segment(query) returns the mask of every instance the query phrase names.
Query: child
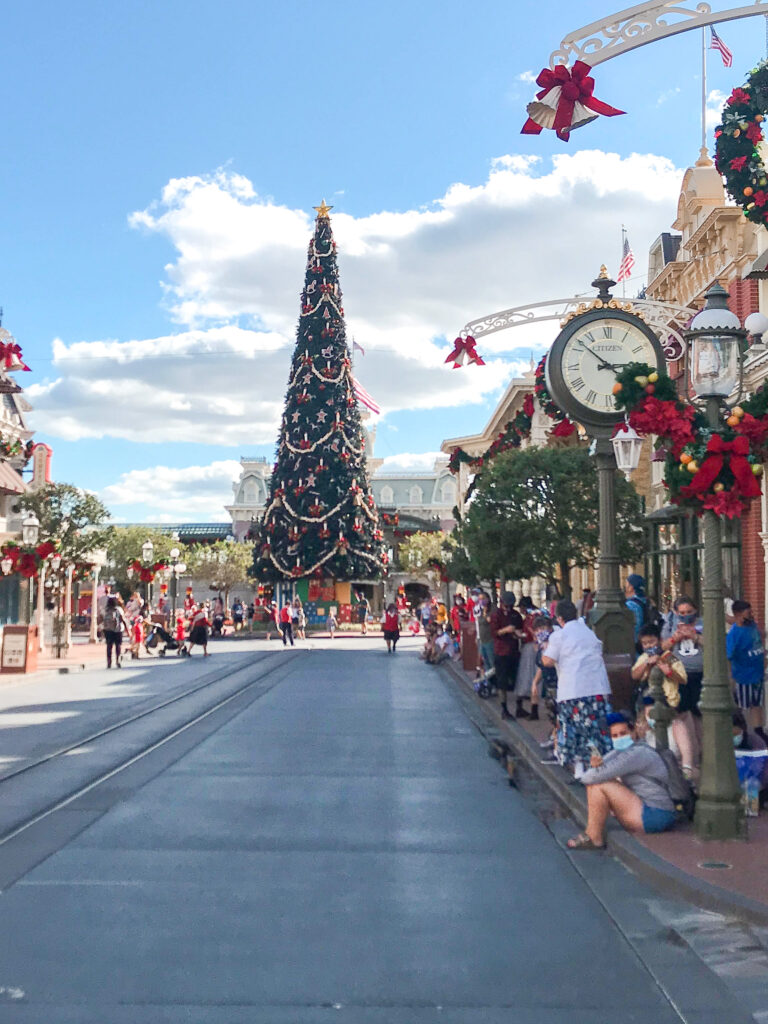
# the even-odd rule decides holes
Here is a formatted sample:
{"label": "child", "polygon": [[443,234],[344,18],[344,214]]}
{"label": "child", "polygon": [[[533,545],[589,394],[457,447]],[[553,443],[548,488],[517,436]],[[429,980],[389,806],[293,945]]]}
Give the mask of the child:
{"label": "child", "polygon": [[732,607],[734,622],[727,634],[727,654],[731,667],[731,672],[735,686],[734,696],[738,707],[744,711],[749,726],[763,739],[763,713],[762,708],[764,680],[765,655],[760,632],[754,620],[750,603],[743,600],[735,600]]}
{"label": "child", "polygon": [[331,606],[327,619],[327,623],[331,639],[334,639],[335,633],[337,627],[336,608]]}
{"label": "child", "polygon": [[139,614],[133,619],[131,638],[131,643],[130,647],[132,660],[140,658],[140,649],[141,645],[144,641],[144,620]]}
{"label": "child", "polygon": [[666,702],[670,708],[677,709],[680,703],[679,686],[687,684],[687,672],[682,662],[672,651],[662,652],[660,628],[653,623],[640,627],[639,640],[643,653],[638,657],[631,670],[633,680],[641,685],[644,691],[647,687],[651,669],[657,665],[665,677],[662,686]]}
{"label": "child", "polygon": [[537,647],[535,658],[536,670],[532,681],[530,701],[531,705],[530,720],[539,720],[539,701],[540,689],[542,696],[546,698],[550,691],[556,691],[557,685],[557,671],[555,667],[543,666],[542,655],[545,650],[553,629],[552,621],[546,616],[537,616],[532,622],[533,634]]}
{"label": "child", "polygon": [[178,642],[181,647],[185,642],[185,632],[184,619],[182,615],[177,615],[174,639]]}

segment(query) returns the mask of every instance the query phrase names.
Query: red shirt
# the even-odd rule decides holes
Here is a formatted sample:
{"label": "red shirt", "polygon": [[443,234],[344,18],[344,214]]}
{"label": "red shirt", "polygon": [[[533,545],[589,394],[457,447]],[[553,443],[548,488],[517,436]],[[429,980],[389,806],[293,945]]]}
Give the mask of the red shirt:
{"label": "red shirt", "polygon": [[494,653],[501,656],[510,655],[515,655],[519,653],[519,640],[514,634],[508,634],[498,635],[498,629],[511,625],[521,630],[523,626],[522,616],[513,608],[509,609],[503,606],[494,610],[490,619],[491,631],[494,647]]}
{"label": "red shirt", "polygon": [[280,612],[280,623],[287,623],[291,622],[291,615],[289,605],[284,605]]}
{"label": "red shirt", "polygon": [[384,630],[388,632],[394,632],[398,631],[399,625],[398,615],[395,613],[390,613],[385,613],[384,626]]}

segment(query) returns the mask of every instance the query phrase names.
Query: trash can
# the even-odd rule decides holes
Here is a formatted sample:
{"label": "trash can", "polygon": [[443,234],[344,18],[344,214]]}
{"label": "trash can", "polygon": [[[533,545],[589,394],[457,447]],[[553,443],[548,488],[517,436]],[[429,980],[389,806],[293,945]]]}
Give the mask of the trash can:
{"label": "trash can", "polygon": [[8,625],[3,627],[2,646],[0,657],[0,674],[14,674],[32,672],[37,669],[38,647],[38,629],[36,625]]}
{"label": "trash can", "polygon": [[460,640],[461,644],[462,666],[467,671],[474,672],[478,666],[479,658],[479,653],[477,639],[476,627],[474,622],[461,622],[461,636]]}

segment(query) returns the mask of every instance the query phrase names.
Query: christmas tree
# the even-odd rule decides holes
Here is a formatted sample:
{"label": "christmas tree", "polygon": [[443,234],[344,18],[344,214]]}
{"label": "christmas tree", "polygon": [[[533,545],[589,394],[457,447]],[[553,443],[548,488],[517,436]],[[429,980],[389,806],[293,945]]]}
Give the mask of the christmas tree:
{"label": "christmas tree", "polygon": [[254,559],[255,575],[266,582],[325,576],[340,580],[378,578],[387,560],[378,515],[368,481],[364,431],[355,393],[346,335],[336,251],[326,201],[317,210],[314,234],[310,242],[297,336],[266,509],[259,528]]}

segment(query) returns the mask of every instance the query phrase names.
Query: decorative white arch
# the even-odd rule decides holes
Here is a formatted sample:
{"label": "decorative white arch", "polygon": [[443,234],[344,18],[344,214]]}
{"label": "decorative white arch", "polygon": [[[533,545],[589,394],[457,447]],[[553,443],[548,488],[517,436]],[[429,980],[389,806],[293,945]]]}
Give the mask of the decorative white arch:
{"label": "decorative white arch", "polygon": [[[481,317],[465,324],[460,335],[477,338],[506,329],[547,321],[559,321],[586,304],[584,295],[569,298],[555,299],[514,307]],[[693,308],[645,299],[634,299],[630,301],[634,308],[640,311],[657,334],[666,358],[671,361],[680,358],[686,347],[681,332],[697,311]]]}
{"label": "decorative white arch", "polygon": [[726,21],[768,14],[768,0],[755,0],[750,4],[713,12],[709,3],[690,0],[647,0],[647,2],[633,6],[569,33],[550,57],[550,68],[561,64],[570,65],[579,59],[594,67],[612,58],[663,38]]}

